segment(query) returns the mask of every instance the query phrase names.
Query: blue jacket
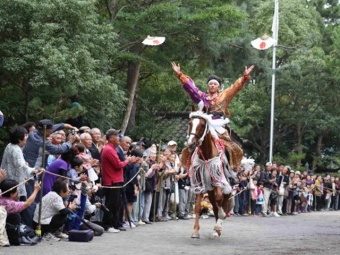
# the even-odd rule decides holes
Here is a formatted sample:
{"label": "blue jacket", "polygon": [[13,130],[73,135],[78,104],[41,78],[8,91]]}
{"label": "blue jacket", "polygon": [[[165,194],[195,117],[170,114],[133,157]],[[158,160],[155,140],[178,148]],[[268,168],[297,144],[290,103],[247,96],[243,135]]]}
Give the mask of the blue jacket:
{"label": "blue jacket", "polygon": [[[34,167],[36,161],[39,156],[39,150],[43,145],[43,135],[37,130],[33,130],[35,131],[30,132],[25,146],[23,150],[24,158],[28,163],[30,167]],[[67,152],[72,147],[72,143],[70,142],[66,142],[60,145],[55,145],[51,143],[52,142],[46,140],[45,147],[47,152],[48,152],[53,155],[60,154]],[[62,122],[61,124],[59,124],[53,125],[53,129],[52,127],[53,132],[63,129],[64,125]]]}

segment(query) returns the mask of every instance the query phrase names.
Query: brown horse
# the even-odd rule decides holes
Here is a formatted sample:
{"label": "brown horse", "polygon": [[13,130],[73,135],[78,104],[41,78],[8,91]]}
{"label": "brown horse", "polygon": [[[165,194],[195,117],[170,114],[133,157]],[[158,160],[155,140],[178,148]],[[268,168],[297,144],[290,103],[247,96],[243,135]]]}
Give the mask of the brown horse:
{"label": "brown horse", "polygon": [[200,238],[199,230],[200,230],[199,220],[201,215],[201,203],[203,194],[207,192],[210,201],[213,207],[213,210],[216,222],[211,238],[215,239],[220,237],[222,229],[222,220],[226,217],[226,213],[232,209],[231,190],[227,177],[228,176],[226,168],[228,164],[223,148],[220,147],[217,134],[210,126],[212,117],[202,112],[191,112],[190,117],[188,135],[187,146],[183,151],[183,155],[186,155],[186,162],[182,161],[182,165],[186,165],[188,169],[192,184],[196,194],[195,213],[195,224],[191,238]]}

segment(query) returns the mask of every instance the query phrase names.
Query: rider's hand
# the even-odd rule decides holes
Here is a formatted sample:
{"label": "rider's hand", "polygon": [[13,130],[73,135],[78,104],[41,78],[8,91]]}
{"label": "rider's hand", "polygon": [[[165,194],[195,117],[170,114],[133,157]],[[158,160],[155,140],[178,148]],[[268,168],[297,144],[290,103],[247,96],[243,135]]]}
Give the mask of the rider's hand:
{"label": "rider's hand", "polygon": [[179,74],[181,72],[180,69],[180,65],[175,63],[176,62],[171,62],[172,68],[176,73],[177,74]]}

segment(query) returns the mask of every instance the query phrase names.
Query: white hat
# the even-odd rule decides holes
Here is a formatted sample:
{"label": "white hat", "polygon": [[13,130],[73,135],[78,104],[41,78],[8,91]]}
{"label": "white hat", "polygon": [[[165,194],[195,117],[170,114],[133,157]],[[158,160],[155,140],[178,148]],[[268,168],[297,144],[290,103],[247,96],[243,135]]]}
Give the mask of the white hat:
{"label": "white hat", "polygon": [[178,144],[174,141],[172,140],[170,141],[169,141],[167,145],[169,146],[176,145]]}
{"label": "white hat", "polygon": [[300,171],[297,171],[294,173],[300,175],[301,174]]}
{"label": "white hat", "polygon": [[271,162],[267,162],[266,165],[267,166],[272,166],[272,163]]}

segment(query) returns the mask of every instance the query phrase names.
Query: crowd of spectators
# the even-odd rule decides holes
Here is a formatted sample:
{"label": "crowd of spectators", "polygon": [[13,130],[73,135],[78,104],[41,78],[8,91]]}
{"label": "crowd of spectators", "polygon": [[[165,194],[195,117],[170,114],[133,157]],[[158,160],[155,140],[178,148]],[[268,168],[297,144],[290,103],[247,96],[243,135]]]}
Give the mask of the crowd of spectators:
{"label": "crowd of spectators", "polygon": [[[9,132],[10,142],[6,147],[2,160],[0,174],[1,183],[0,210],[0,246],[10,246],[11,234],[6,229],[10,226],[23,224],[29,228],[41,230],[42,241],[57,241],[68,238],[69,231],[73,229],[92,229],[97,237],[105,233],[119,233],[138,226],[173,220],[187,220],[197,217],[207,218],[213,215],[208,197],[203,194],[202,207],[202,215],[194,215],[195,197],[187,171],[180,163],[181,154],[177,150],[177,141],[169,141],[163,146],[144,140],[133,141],[129,136],[121,134],[120,130],[110,129],[103,135],[99,128],[82,127],[78,129],[68,124],[53,124],[51,120],[40,120],[37,126],[33,123],[13,127]],[[250,170],[245,170],[240,166],[233,170],[233,209],[226,213],[226,217],[237,216],[247,216],[278,217],[324,210],[338,210],[340,185],[338,177],[315,175],[307,171],[293,171],[288,165],[267,162],[262,170],[260,165],[256,165]],[[20,244],[35,245],[38,241],[32,237],[21,237]]]}

